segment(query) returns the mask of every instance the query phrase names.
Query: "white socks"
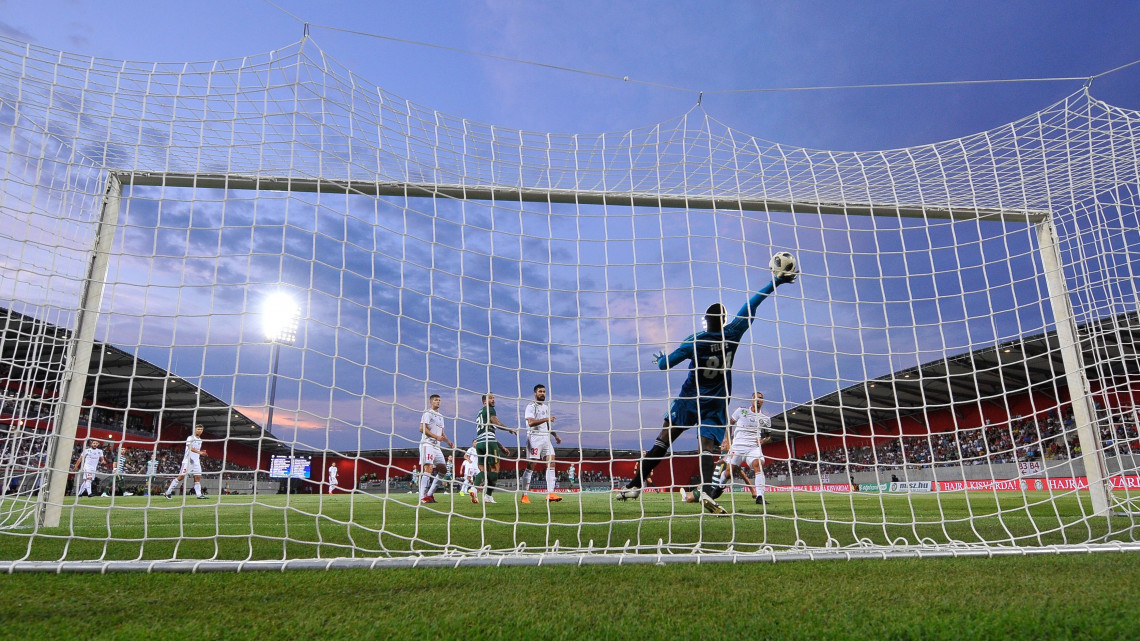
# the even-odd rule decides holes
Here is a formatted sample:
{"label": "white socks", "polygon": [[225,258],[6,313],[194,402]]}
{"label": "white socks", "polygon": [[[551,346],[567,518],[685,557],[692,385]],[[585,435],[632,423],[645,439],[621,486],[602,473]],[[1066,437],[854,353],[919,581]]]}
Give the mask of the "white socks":
{"label": "white socks", "polygon": [[757,497],[762,497],[764,493],[765,479],[765,475],[761,466],[761,468],[754,471],[755,476],[754,479],[754,485]]}

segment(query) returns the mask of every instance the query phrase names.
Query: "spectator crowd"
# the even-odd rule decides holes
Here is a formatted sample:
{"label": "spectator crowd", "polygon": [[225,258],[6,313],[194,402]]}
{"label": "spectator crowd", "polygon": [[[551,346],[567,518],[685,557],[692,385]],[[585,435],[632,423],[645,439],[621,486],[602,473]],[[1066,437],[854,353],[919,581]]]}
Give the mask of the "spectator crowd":
{"label": "spectator crowd", "polygon": [[[792,460],[770,460],[765,466],[765,474],[770,477],[792,474],[797,475],[844,475],[871,471],[1011,463],[1031,461],[1065,460],[1080,455],[1080,447],[1071,412],[1062,420],[1054,416],[1040,418],[1015,416],[1009,422],[995,423],[957,431],[888,438],[873,446],[869,444],[829,449],[802,455]],[[1124,413],[1111,416],[1102,408],[1098,408],[1098,422],[1101,440],[1109,457],[1118,454],[1140,454],[1140,441],[1134,416]]]}

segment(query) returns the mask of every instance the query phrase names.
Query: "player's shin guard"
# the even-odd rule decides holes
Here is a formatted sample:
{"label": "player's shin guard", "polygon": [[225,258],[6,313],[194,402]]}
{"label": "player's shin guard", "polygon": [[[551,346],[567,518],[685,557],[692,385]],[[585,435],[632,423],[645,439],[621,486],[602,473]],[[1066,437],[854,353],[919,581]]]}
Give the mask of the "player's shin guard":
{"label": "player's shin guard", "polygon": [[556,472],[554,466],[546,468],[546,475],[547,493],[553,493],[556,487]]}
{"label": "player's shin guard", "polygon": [[499,477],[499,474],[496,472],[490,472],[488,476],[489,476],[489,486],[486,490],[486,493],[489,495],[493,494],[495,488],[496,488]]}
{"label": "player's shin guard", "polygon": [[664,456],[669,452],[669,444],[659,439],[658,439],[641,460],[636,472],[627,487],[632,488],[639,488],[644,486],[646,480],[650,475],[654,468],[662,461]]}

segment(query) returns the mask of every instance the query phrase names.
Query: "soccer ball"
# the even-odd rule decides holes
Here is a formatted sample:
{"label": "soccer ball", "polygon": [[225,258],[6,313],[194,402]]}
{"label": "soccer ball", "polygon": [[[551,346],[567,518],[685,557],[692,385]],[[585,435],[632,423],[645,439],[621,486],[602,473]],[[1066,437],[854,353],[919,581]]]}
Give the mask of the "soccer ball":
{"label": "soccer ball", "polygon": [[796,262],[794,257],[788,252],[778,252],[772,256],[769,265],[772,272],[775,277],[786,276],[794,276],[796,273]]}

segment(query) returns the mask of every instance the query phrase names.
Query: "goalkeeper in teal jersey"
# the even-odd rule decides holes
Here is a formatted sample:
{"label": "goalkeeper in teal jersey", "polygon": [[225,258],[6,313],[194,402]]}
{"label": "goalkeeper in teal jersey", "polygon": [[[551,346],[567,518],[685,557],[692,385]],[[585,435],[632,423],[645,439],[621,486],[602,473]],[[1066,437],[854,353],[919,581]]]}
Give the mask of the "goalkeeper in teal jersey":
{"label": "goalkeeper in teal jersey", "polygon": [[754,320],[757,307],[775,291],[776,286],[794,282],[799,272],[794,270],[780,275],[750,298],[740,309],[732,322],[726,324],[726,310],[720,302],[710,306],[705,313],[705,330],[686,338],[677,349],[667,355],[663,351],[653,355],[653,362],[660,370],[669,369],[685,361],[690,361],[689,372],[678,397],[673,400],[664,420],[663,427],[652,447],[642,459],[633,478],[617,495],[619,501],[638,497],[646,479],[668,453],[673,442],[690,427],[697,427],[700,450],[701,490],[700,500],[708,511],[718,514],[728,513],[715,500],[716,493],[712,483],[713,470],[719,447],[725,436],[725,427],[728,423],[727,403],[732,391],[732,362],[740,342]]}

